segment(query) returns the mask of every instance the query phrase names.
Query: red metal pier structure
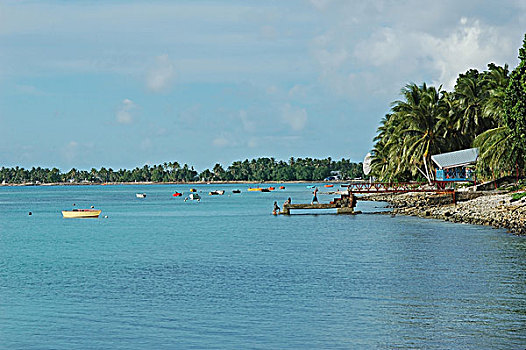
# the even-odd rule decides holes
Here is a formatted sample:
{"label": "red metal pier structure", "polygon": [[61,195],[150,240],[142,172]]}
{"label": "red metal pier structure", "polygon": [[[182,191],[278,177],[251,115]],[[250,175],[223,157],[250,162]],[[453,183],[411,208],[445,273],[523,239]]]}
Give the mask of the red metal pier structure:
{"label": "red metal pier structure", "polygon": [[454,189],[447,186],[449,183],[445,181],[434,181],[430,183],[424,182],[354,182],[347,184],[342,184],[341,187],[347,188],[349,192],[354,194],[361,193],[396,193],[419,192],[454,193]]}

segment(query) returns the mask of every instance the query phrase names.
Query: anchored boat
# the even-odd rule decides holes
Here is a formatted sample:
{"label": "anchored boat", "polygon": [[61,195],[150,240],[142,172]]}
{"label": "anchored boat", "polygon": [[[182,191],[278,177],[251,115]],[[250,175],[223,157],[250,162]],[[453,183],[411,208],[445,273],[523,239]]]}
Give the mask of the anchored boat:
{"label": "anchored boat", "polygon": [[191,193],[189,196],[189,199],[192,200],[200,200],[201,196],[200,198],[199,194],[195,193]]}
{"label": "anchored boat", "polygon": [[223,195],[225,191],[223,190],[216,190],[215,191],[211,191],[210,190],[209,195]]}
{"label": "anchored boat", "polygon": [[96,218],[100,215],[101,211],[102,210],[94,209],[75,209],[67,211],[62,211],[62,214],[64,218]]}

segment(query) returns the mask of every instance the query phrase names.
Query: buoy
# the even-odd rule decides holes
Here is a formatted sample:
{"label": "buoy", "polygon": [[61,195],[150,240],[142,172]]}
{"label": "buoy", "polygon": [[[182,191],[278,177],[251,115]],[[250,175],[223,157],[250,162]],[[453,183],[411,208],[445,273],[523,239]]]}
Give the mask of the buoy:
{"label": "buoy", "polygon": [[32,214],[31,210],[28,214],[30,217]]}

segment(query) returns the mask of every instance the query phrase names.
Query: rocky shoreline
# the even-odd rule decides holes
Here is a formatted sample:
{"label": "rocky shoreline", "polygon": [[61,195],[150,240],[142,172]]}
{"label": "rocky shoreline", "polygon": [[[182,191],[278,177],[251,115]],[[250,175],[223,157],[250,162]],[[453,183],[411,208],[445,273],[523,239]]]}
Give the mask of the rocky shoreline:
{"label": "rocky shoreline", "polygon": [[511,194],[492,191],[482,192],[460,192],[455,195],[455,202],[451,194],[422,193],[388,194],[375,194],[360,196],[361,200],[385,201],[389,203],[393,214],[397,214],[437,219],[453,222],[491,226],[497,228],[504,228],[515,235],[526,235],[526,197],[518,200],[513,200]]}

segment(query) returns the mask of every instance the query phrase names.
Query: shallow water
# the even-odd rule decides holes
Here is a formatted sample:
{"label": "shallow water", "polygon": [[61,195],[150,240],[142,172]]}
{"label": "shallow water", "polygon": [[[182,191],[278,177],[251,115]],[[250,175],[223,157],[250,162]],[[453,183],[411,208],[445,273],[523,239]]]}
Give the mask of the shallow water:
{"label": "shallow water", "polygon": [[[496,229],[408,217],[383,215],[298,215],[274,217],[270,214],[274,199],[281,205],[288,196],[295,202],[309,202],[312,194],[304,185],[287,185],[286,190],[269,193],[246,192],[247,185],[195,186],[203,197],[200,203],[170,196],[176,189],[188,195],[190,186],[152,185],[148,186],[6,187],[0,189],[0,349],[240,349],[244,348],[273,349],[423,348],[430,349],[523,349],[526,344],[526,240]],[[78,207],[94,206],[103,210],[100,219],[63,219],[59,210],[70,209],[73,203]],[[359,210],[377,212],[379,203],[359,202]],[[207,196],[208,190],[227,189],[224,196]],[[137,192],[148,193],[145,199],[134,198]],[[320,201],[327,202],[333,197],[321,194]],[[242,190],[242,194],[230,194],[235,187]]]}

